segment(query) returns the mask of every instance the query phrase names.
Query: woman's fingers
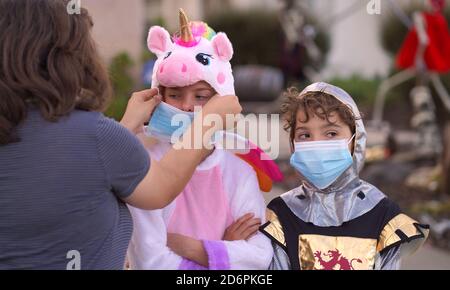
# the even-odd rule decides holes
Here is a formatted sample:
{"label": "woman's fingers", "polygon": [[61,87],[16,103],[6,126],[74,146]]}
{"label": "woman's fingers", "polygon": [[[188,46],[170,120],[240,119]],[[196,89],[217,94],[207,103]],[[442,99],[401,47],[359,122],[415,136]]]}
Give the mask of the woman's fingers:
{"label": "woman's fingers", "polygon": [[135,98],[137,101],[144,102],[151,100],[153,97],[158,95],[159,93],[159,92],[158,88],[151,88],[153,89],[148,89],[140,91],[133,93],[132,98]]}
{"label": "woman's fingers", "polygon": [[136,134],[142,131],[142,127],[144,123],[148,122],[153,112],[157,105],[161,102],[161,98],[159,95],[159,90],[156,88],[153,89],[145,90],[133,93],[129,101],[127,106],[126,111],[121,121],[122,125],[123,125]]}
{"label": "woman's fingers", "polygon": [[242,108],[237,97],[232,95],[226,96],[222,96],[214,95],[202,109],[204,116],[211,114],[215,114],[219,115],[222,120],[223,127],[219,129],[233,129],[236,125],[236,115],[242,111]]}
{"label": "woman's fingers", "polygon": [[146,111],[148,119],[153,112],[155,108],[161,101],[161,97],[159,94],[159,90],[156,88],[152,88],[154,89],[150,89],[137,92],[133,94],[133,97],[136,98],[136,102],[146,106]]}

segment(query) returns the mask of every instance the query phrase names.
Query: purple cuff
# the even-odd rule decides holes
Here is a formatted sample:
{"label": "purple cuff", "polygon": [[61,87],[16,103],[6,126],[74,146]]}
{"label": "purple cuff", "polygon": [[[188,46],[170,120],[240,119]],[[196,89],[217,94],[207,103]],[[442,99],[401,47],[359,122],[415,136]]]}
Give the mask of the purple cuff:
{"label": "purple cuff", "polygon": [[211,241],[203,240],[203,245],[208,256],[209,270],[230,270],[230,264],[227,249],[225,245],[222,241]]}
{"label": "purple cuff", "polygon": [[207,268],[190,260],[183,258],[183,259],[179,267],[179,270],[207,270]]}

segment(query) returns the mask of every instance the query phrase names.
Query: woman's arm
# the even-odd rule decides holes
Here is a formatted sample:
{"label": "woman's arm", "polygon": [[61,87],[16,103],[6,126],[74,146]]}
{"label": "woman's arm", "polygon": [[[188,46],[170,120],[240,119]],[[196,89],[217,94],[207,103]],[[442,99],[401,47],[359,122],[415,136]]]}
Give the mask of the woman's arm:
{"label": "woman's arm", "polygon": [[[124,200],[129,204],[138,208],[150,210],[164,207],[174,200],[190,180],[198,164],[210,154],[210,149],[203,147],[200,149],[185,149],[192,148],[191,143],[190,136],[194,136],[194,128],[201,128],[201,138],[218,130],[224,129],[223,124],[232,125],[225,122],[227,114],[238,114],[241,110],[238,100],[236,96],[215,96],[202,108],[202,114],[195,118],[193,123],[183,136],[180,142],[184,145],[184,149],[170,149],[159,162],[152,163],[148,173],[130,196]],[[152,112],[159,102],[159,98],[154,98],[158,93],[157,89],[153,89],[133,94],[129,102],[128,106],[121,123],[131,131],[136,134],[141,132],[144,123],[149,120]],[[216,114],[222,120],[222,124],[216,124],[213,126],[204,122],[205,117],[212,114]]]}

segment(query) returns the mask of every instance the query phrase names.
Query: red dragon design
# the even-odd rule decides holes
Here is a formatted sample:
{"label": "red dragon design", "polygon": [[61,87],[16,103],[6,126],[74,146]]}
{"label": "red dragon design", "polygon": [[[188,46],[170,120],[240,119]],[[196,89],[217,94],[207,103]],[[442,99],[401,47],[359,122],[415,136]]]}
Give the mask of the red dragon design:
{"label": "red dragon design", "polygon": [[[354,270],[353,264],[351,263],[355,262],[362,263],[362,259],[356,258],[350,260],[342,255],[339,250],[335,249],[336,250],[329,250],[327,254],[323,253],[320,251],[315,251],[314,256],[317,260],[321,266],[323,268],[317,269],[320,270]],[[329,261],[325,261],[322,257],[322,256],[329,257]]]}

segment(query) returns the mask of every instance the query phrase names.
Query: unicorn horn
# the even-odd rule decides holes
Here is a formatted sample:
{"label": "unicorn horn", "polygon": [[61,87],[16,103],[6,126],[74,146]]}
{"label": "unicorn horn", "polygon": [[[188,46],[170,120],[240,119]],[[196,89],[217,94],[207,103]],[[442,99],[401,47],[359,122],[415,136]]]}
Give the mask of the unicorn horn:
{"label": "unicorn horn", "polygon": [[189,42],[193,40],[194,39],[192,33],[191,28],[190,28],[188,19],[183,9],[180,8],[179,11],[179,18],[180,24],[181,38],[183,41],[184,42]]}

